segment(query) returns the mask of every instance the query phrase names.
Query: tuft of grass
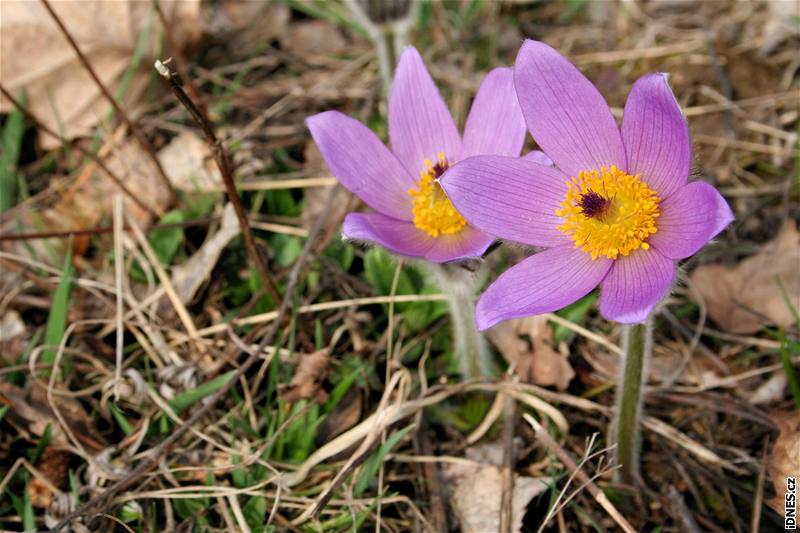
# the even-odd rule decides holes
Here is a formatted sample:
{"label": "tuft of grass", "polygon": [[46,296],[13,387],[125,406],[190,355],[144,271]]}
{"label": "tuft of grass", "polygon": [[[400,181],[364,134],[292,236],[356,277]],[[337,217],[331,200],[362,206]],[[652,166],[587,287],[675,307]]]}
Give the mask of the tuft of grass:
{"label": "tuft of grass", "polygon": [[[24,131],[24,116],[16,107],[9,115],[2,131],[0,158],[0,213],[4,212],[14,205],[14,197],[17,183],[20,179],[17,173],[17,167]],[[26,97],[24,93],[17,98],[23,106],[26,102]]]}
{"label": "tuft of grass", "polygon": [[44,351],[42,357],[42,362],[51,364],[55,361],[56,355],[56,347],[60,344],[65,331],[68,308],[73,277],[73,270],[71,248],[71,241],[68,245],[68,250],[64,260],[61,278],[54,294],[50,313],[47,321],[45,337],[45,343],[47,347]]}

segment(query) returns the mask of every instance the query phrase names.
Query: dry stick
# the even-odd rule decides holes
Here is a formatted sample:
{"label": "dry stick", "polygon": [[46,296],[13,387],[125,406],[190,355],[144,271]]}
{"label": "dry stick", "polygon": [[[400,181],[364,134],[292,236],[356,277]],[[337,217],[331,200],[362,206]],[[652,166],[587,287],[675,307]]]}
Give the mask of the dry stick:
{"label": "dry stick", "polygon": [[170,196],[170,204],[174,204],[177,199],[176,193],[159,160],[158,159],[152,146],[139,129],[122,109],[99,78],[71,35],[59,17],[52,8],[48,0],[40,0],[58,26],[60,30],[75,52],[82,65],[92,78],[104,96],[112,106],[117,116],[123,121],[151,159],[155,166],[162,181],[167,189]]}
{"label": "dry stick", "polygon": [[[93,161],[126,195],[130,199],[140,207],[155,218],[160,218],[161,214],[156,211],[145,203],[128,189],[126,185],[107,167],[100,157],[79,145],[79,143],[71,146]],[[0,84],[0,92],[22,113],[31,121],[36,128],[57,139],[64,145],[71,144],[68,140],[43,124],[17,100]],[[9,236],[0,236],[5,241]]]}
{"label": "dry stick", "polygon": [[186,109],[203,132],[214,154],[215,161],[220,171],[230,201],[233,205],[237,216],[247,252],[260,274],[266,288],[275,302],[280,304],[281,299],[274,282],[261,255],[258,251],[245,209],[236,189],[229,158],[222,144],[216,136],[207,117],[194,103],[178,83],[173,74],[161,61],[155,61],[155,67],[159,74],[167,81],[172,92]]}
{"label": "dry stick", "polygon": [[513,397],[505,396],[505,416],[502,439],[504,444],[502,474],[502,483],[499,528],[499,533],[510,533],[512,529],[514,477],[515,454],[514,445],[514,437],[516,421],[517,416],[516,401]]}
{"label": "dry stick", "polygon": [[[224,386],[214,394],[178,428],[155,448],[150,451],[146,458],[140,462],[134,470],[105,490],[102,494],[86,503],[68,515],[52,529],[51,533],[59,531],[68,525],[75,518],[86,515],[101,507],[107,506],[116,495],[130,487],[156,466],[161,457],[173,446],[234,387],[249,368],[258,360],[263,349],[273,341],[285,315],[289,309],[291,298],[286,298],[280,302],[278,317],[270,326],[258,346],[248,357]],[[315,237],[320,231],[324,217],[320,217],[312,228],[309,237],[291,271],[287,284],[286,295],[292,294],[300,279],[300,273],[311,251]]]}
{"label": "dry stick", "polygon": [[191,96],[197,103],[198,107],[204,115],[207,111],[201,95],[194,84],[186,67],[186,60],[180,48],[176,42],[170,30],[171,28],[167,20],[161,7],[161,2],[157,0],[154,3],[157,14],[164,29],[164,33],[170,50],[172,54],[176,59],[176,67],[181,77],[187,85],[188,91]]}
{"label": "dry stick", "polygon": [[[114,226],[99,226],[93,228],[77,229],[61,231],[28,232],[22,233],[0,234],[0,242],[5,241],[36,240],[40,239],[63,238],[67,238],[75,236],[94,235],[113,233],[115,230]],[[219,219],[219,216],[212,216],[181,222],[165,224],[157,224],[141,230],[147,233],[158,230],[167,229],[185,228],[199,226],[206,226]],[[128,232],[133,231],[130,226],[123,225],[122,232]]]}
{"label": "dry stick", "polygon": [[545,447],[557,456],[560,461],[585,485],[590,493],[598,503],[620,527],[625,533],[635,533],[636,531],[631,525],[619,512],[586,473],[579,469],[578,465],[568,452],[556,442],[538,422],[528,414],[523,414],[524,418],[534,429],[536,436]]}

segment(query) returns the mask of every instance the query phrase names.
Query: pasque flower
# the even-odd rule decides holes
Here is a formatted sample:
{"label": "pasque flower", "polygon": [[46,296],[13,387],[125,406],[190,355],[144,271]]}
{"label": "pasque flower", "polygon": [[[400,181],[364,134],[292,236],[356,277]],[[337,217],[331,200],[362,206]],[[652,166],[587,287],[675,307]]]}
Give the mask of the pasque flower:
{"label": "pasque flower", "polygon": [[516,90],[526,123],[535,140],[555,163],[553,168],[521,159],[497,156],[480,156],[464,160],[450,170],[442,184],[450,200],[471,225],[497,237],[545,249],[507,270],[486,290],[477,303],[476,322],[482,330],[502,320],[553,311],[574,302],[600,284],[599,308],[604,317],[623,323],[642,323],[673,286],[677,261],[694,254],[734,218],[726,202],[711,185],[698,181],[690,182],[691,148],[688,126],[663,73],[649,74],[636,81],[627,99],[620,129],[601,94],[568,60],[546,44],[529,40],[523,44],[516,61],[514,73]]}
{"label": "pasque flower", "polygon": [[[343,226],[343,233],[346,238],[373,242],[404,256],[424,258],[433,262],[442,263],[482,255],[494,239],[490,234],[477,229],[466,221],[442,191],[438,178],[458,160],[483,153],[518,157],[527,131],[514,89],[512,69],[495,68],[483,80],[467,118],[462,139],[451,115],[416,49],[408,46],[402,54],[397,67],[388,105],[388,121],[391,152],[365,125],[336,111],[325,112],[309,117],[306,122],[321,153],[332,172],[345,187],[360,197],[375,213],[348,213]],[[542,157],[541,153],[529,157]]]}

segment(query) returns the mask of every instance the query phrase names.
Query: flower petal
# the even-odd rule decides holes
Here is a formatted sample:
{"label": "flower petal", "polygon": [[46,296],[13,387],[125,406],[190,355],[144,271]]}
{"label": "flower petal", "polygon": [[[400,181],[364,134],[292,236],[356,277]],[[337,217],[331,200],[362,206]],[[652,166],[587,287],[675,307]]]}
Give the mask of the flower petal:
{"label": "flower petal", "polygon": [[644,76],[635,82],[631,90],[625,106],[621,130],[627,156],[629,174],[637,174],[664,199],[687,183],[691,164],[691,144],[687,122],[668,84],[666,74],[657,73]]}
{"label": "flower petal", "polygon": [[375,210],[398,219],[411,220],[413,216],[412,209],[412,200],[407,191],[417,185],[397,159],[375,135],[372,131],[359,122],[336,111],[328,111],[307,118],[306,123],[316,144],[332,173],[346,188],[357,195],[368,205]]}
{"label": "flower petal", "polygon": [[542,42],[526,40],[518,54],[515,66],[515,84],[521,108],[530,132],[543,151],[568,175],[575,176],[581,171],[615,165],[623,171],[627,168],[622,140],[614,118],[605,100],[591,82],[573,65],[554,49]]}
{"label": "flower petal", "polygon": [[447,171],[440,179],[441,185],[456,208],[469,223],[485,232],[501,238],[536,246],[553,246],[569,242],[569,237],[556,229],[564,220],[554,213],[566,196],[568,178],[559,170],[522,159],[502,156],[474,156],[458,163]]}
{"label": "flower petal", "polygon": [[441,263],[481,257],[494,240],[494,237],[468,225],[456,234],[442,235],[435,239],[432,247],[425,255],[425,259],[434,262]]}
{"label": "flower petal", "polygon": [[675,261],[665,257],[656,250],[639,249],[626,256],[622,256],[616,260],[601,285],[599,308],[603,316],[607,319],[627,324],[644,322],[658,303],[666,296],[672,285],[676,273]]}
{"label": "flower petal", "polygon": [[532,150],[522,157],[524,159],[535,163],[544,165],[549,166],[553,166],[554,164],[553,160],[550,158],[543,152],[539,150]]}
{"label": "flower petal", "polygon": [[423,257],[430,249],[434,242],[433,238],[417,228],[410,222],[398,220],[378,213],[350,213],[345,218],[342,229],[344,237],[348,239],[362,240],[376,243],[395,253],[411,257]]}
{"label": "flower petal", "polygon": [[461,139],[452,117],[446,105],[434,83],[420,55],[414,47],[407,47],[402,54],[397,67],[389,101],[388,118],[389,133],[392,150],[409,172],[415,179],[425,168],[424,160],[436,161],[438,152],[444,152],[450,162],[460,159]]}
{"label": "flower petal", "polygon": [[473,155],[494,154],[498,155],[519,156],[527,130],[517,98],[513,80],[513,70],[509,68],[496,68],[486,75],[473,102],[466,121],[460,158],[465,158]]}
{"label": "flower petal", "polygon": [[536,254],[507,270],[481,295],[476,308],[476,322],[479,329],[483,330],[503,320],[554,311],[572,303],[588,293],[600,283],[609,271],[613,260],[602,258],[593,261],[590,255],[570,244],[549,249]]}
{"label": "flower petal", "polygon": [[733,219],[733,214],[723,197],[708,183],[697,181],[682,187],[660,204],[660,215],[656,220],[657,232],[648,239],[649,243],[670,259],[682,259],[694,254],[729,224]]}

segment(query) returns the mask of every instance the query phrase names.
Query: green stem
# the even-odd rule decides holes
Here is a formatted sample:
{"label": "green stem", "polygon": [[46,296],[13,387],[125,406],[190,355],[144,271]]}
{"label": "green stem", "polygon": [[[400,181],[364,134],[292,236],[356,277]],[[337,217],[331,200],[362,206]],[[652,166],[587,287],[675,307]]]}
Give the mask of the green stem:
{"label": "green stem", "polygon": [[486,341],[483,335],[477,330],[474,313],[475,305],[475,286],[477,278],[476,274],[456,265],[436,264],[428,264],[427,269],[441,290],[448,298],[449,308],[453,333],[453,350],[459,361],[459,369],[464,378],[469,378],[492,375],[491,362]]}
{"label": "green stem", "polygon": [[625,483],[634,483],[639,474],[639,423],[641,408],[641,394],[650,346],[651,327],[649,323],[627,326],[625,330],[625,356],[622,375],[618,385],[617,396],[618,407],[615,427],[616,457],[616,462],[620,467],[618,471],[619,480]]}

